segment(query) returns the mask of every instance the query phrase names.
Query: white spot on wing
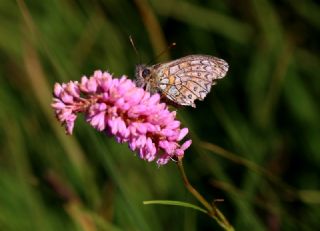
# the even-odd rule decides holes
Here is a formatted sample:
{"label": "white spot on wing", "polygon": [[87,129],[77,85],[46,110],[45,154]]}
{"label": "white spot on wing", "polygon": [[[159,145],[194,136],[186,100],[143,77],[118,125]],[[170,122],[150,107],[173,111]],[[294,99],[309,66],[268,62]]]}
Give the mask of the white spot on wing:
{"label": "white spot on wing", "polygon": [[161,90],[166,90],[164,89],[168,86],[164,84],[160,84],[159,87]]}
{"label": "white spot on wing", "polygon": [[178,70],[179,72],[179,67],[177,64],[176,66],[170,67],[170,74],[173,74],[177,72]]}
{"label": "white spot on wing", "polygon": [[170,87],[170,88],[168,92],[170,95],[177,95],[178,93],[178,91],[176,87],[174,86]]}
{"label": "white spot on wing", "polygon": [[160,80],[160,83],[164,84],[168,84],[169,83],[169,79],[168,78],[164,78]]}

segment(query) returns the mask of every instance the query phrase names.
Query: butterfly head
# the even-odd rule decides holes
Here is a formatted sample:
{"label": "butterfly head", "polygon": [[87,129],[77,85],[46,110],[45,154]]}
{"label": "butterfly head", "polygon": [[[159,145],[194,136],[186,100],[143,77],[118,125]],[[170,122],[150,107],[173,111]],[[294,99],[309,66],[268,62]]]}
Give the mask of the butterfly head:
{"label": "butterfly head", "polygon": [[144,87],[149,78],[150,78],[151,74],[151,69],[146,66],[147,65],[141,64],[136,66],[135,74],[136,80],[136,85],[139,87]]}

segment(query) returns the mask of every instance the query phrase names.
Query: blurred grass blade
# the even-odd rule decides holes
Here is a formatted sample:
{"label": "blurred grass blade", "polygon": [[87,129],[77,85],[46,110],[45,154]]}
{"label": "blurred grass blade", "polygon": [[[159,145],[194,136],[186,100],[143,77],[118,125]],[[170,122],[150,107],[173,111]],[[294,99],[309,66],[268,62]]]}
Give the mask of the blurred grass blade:
{"label": "blurred grass blade", "polygon": [[178,201],[166,200],[152,200],[150,201],[143,201],[143,204],[148,205],[154,204],[169,205],[185,207],[194,209],[204,213],[207,213],[207,211],[198,206],[185,202]]}
{"label": "blurred grass blade", "polygon": [[239,43],[248,43],[252,34],[251,33],[251,29],[249,25],[234,19],[224,14],[219,13],[213,10],[192,4],[186,1],[155,0],[152,0],[157,11],[164,16],[171,17],[191,25],[218,33],[226,37],[227,38]]}

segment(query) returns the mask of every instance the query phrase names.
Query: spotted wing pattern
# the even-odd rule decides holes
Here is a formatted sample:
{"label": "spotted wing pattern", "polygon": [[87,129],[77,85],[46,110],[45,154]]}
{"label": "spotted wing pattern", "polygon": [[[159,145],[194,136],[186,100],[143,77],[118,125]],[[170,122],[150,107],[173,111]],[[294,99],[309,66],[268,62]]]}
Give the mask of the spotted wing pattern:
{"label": "spotted wing pattern", "polygon": [[169,99],[178,104],[195,107],[194,100],[203,100],[210,91],[212,85],[214,85],[216,80],[224,77],[228,70],[228,64],[223,60],[212,56],[202,55],[191,55],[166,63],[153,66],[157,77],[157,83],[159,91]]}

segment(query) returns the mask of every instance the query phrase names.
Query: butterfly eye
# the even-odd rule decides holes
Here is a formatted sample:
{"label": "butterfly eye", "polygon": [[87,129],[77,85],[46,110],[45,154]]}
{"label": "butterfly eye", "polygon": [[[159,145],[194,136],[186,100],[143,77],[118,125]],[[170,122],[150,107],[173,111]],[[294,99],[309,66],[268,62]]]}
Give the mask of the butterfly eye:
{"label": "butterfly eye", "polygon": [[142,72],[142,77],[144,77],[144,78],[148,76],[149,74],[150,76],[150,70],[148,69],[144,69]]}

